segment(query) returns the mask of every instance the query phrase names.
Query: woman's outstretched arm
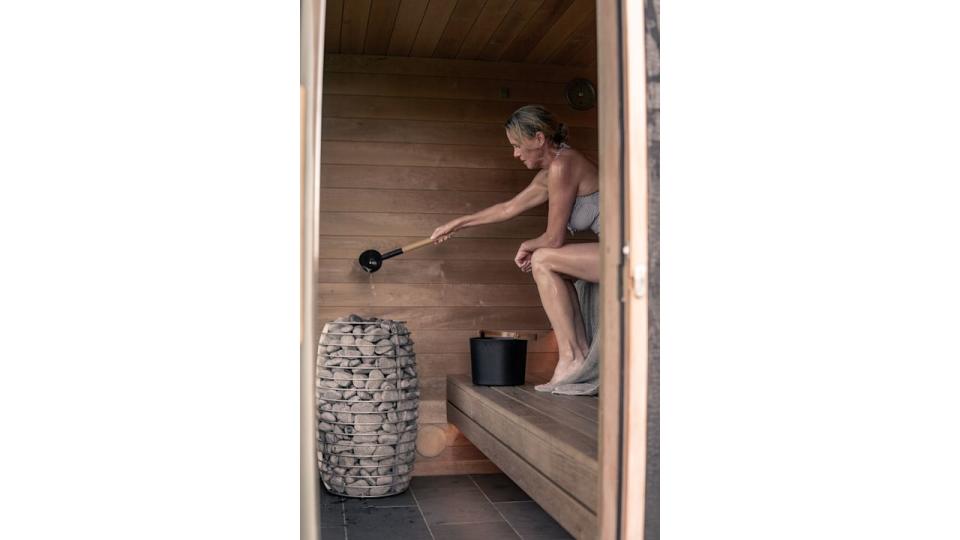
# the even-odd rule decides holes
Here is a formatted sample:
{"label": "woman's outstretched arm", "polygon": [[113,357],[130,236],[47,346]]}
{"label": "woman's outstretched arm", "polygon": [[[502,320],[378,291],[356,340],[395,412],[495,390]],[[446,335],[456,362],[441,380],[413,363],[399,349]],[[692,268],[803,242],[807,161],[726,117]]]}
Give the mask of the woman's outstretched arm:
{"label": "woman's outstretched arm", "polygon": [[512,218],[527,210],[545,202],[548,198],[548,189],[546,181],[546,171],[541,171],[526,188],[510,200],[499,203],[469,215],[459,217],[446,223],[435,229],[431,236],[435,243],[439,243],[449,238],[451,234],[458,230],[470,227],[501,222]]}

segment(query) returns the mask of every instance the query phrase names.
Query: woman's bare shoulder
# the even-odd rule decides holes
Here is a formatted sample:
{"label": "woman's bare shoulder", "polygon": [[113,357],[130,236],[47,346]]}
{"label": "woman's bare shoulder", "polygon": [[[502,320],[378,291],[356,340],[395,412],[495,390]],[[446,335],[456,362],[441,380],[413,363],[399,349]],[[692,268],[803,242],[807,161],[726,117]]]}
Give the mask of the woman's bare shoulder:
{"label": "woman's bare shoulder", "polygon": [[537,185],[541,186],[545,188],[548,186],[549,170],[545,168],[538,171],[531,183]]}
{"label": "woman's bare shoulder", "polygon": [[599,187],[599,178],[597,165],[582,153],[578,151],[570,154],[570,162],[567,166],[570,175],[575,178],[578,185],[578,195],[584,195],[598,191]]}
{"label": "woman's bare shoulder", "polygon": [[547,169],[548,173],[545,179],[549,185],[562,186],[577,185],[578,195],[592,192],[597,190],[599,184],[597,167],[580,152],[568,147],[564,150],[564,154],[555,159]]}

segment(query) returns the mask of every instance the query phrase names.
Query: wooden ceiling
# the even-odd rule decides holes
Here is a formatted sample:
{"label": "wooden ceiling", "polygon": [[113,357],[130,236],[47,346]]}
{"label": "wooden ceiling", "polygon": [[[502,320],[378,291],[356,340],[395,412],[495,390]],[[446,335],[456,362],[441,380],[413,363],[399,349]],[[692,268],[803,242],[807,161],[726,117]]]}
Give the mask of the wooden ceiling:
{"label": "wooden ceiling", "polygon": [[595,0],[326,0],[328,5],[325,38],[325,53],[333,53],[467,59],[580,66],[596,65],[596,43]]}

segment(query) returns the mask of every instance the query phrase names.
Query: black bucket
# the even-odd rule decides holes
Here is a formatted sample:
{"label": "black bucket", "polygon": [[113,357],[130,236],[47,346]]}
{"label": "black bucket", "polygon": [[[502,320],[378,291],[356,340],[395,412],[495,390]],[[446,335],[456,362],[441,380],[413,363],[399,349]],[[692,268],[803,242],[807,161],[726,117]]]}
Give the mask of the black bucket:
{"label": "black bucket", "polygon": [[472,379],[474,385],[495,386],[523,385],[525,381],[526,355],[527,340],[508,337],[490,337],[481,335],[470,339]]}

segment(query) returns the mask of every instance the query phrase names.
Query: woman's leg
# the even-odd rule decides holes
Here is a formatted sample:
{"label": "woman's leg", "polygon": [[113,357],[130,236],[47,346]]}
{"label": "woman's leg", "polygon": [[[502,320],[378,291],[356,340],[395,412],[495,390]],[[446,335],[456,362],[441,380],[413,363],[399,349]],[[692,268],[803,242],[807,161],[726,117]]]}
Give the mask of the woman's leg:
{"label": "woman's leg", "polygon": [[564,281],[570,294],[571,303],[573,307],[574,319],[574,329],[576,333],[576,342],[579,344],[584,344],[589,349],[589,344],[586,337],[585,326],[582,316],[580,302],[574,282],[570,279],[564,279]]}
{"label": "woman's leg", "polygon": [[559,358],[551,383],[561,381],[581,368],[589,348],[585,335],[579,303],[574,286],[565,276],[596,282],[599,281],[599,243],[585,243],[583,244],[569,244],[559,248],[542,248],[535,251],[532,257],[532,272],[537,284],[543,306],[557,338]]}

